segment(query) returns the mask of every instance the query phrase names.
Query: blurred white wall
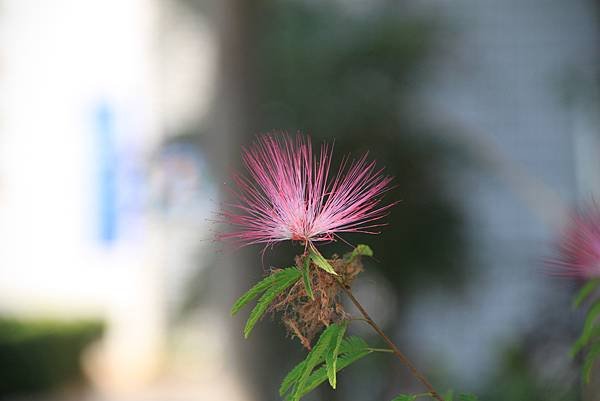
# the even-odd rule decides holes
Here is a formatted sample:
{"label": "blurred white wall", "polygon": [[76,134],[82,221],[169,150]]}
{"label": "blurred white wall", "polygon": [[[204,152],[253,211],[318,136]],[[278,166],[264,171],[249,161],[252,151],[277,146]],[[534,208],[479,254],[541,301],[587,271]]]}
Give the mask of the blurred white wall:
{"label": "blurred white wall", "polygon": [[[68,1],[64,0],[44,1],[3,1],[0,11],[1,68],[0,73],[0,205],[2,238],[0,242],[2,307],[25,309],[37,307],[36,299],[43,301],[45,308],[52,308],[50,301],[74,309],[97,309],[104,302],[102,292],[115,281],[107,279],[106,263],[116,259],[129,257],[117,249],[126,241],[115,241],[115,247],[106,246],[98,237],[98,167],[100,155],[97,142],[99,113],[104,109],[112,115],[113,153],[126,152],[130,163],[139,162],[160,138],[159,117],[156,107],[156,82],[153,70],[156,56],[152,51],[152,8],[149,1]],[[144,243],[126,244],[131,253]],[[25,296],[28,304],[16,301]]]}
{"label": "blurred white wall", "polygon": [[[205,227],[196,225],[190,229],[190,220],[166,221],[161,211],[153,209],[151,165],[166,132],[174,132],[206,118],[213,97],[216,68],[216,40],[209,25],[192,16],[179,3],[150,0],[0,0],[0,313],[60,318],[97,317],[107,320],[109,330],[104,342],[90,355],[90,368],[98,385],[109,392],[138,387],[154,378],[163,366],[167,327],[167,287],[182,268],[189,269],[192,251]],[[198,334],[220,352],[225,349],[219,323],[210,322],[201,328],[215,331]],[[234,383],[214,381],[208,392],[220,387],[228,399],[237,399]],[[211,353],[208,363],[223,357]]]}
{"label": "blurred white wall", "polygon": [[149,375],[158,362],[162,327],[160,266],[163,241],[144,216],[140,198],[133,200],[126,211],[119,202],[119,187],[141,192],[144,184],[131,176],[143,173],[143,160],[160,139],[160,115],[157,108],[156,56],[152,43],[155,17],[152,2],[144,0],[82,1],[53,0],[43,1],[3,1],[0,11],[0,263],[0,308],[9,313],[62,317],[97,316],[106,319],[109,326],[106,363],[121,381]]}

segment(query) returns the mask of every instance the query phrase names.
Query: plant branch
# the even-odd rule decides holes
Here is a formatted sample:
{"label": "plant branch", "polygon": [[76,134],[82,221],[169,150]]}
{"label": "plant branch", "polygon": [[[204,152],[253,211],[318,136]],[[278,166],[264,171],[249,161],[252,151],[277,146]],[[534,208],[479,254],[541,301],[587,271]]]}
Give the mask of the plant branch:
{"label": "plant branch", "polygon": [[339,285],[364,317],[366,322],[374,329],[391,348],[393,352],[403,364],[407,366],[411,372],[430,392],[430,396],[439,401],[444,401],[440,394],[436,391],[432,385],[416,367],[398,348],[392,341],[372,319],[364,308],[355,297],[351,291],[350,287],[338,281]]}
{"label": "plant branch", "polygon": [[374,348],[368,348],[369,351],[374,352],[390,353],[394,353],[394,350],[390,349]]}

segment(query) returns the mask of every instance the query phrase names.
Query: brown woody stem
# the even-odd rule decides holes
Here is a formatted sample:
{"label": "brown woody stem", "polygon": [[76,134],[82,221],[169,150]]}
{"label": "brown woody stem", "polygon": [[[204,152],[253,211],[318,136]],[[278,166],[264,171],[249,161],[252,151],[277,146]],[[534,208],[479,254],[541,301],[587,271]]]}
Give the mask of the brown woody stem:
{"label": "brown woody stem", "polygon": [[343,290],[363,316],[365,320],[382,338],[391,348],[393,352],[403,364],[407,366],[413,375],[428,389],[430,396],[439,401],[444,401],[443,399],[421,372],[416,367],[398,348],[392,341],[372,319],[362,305],[360,304],[351,291],[350,287],[343,284],[340,281],[339,284]]}

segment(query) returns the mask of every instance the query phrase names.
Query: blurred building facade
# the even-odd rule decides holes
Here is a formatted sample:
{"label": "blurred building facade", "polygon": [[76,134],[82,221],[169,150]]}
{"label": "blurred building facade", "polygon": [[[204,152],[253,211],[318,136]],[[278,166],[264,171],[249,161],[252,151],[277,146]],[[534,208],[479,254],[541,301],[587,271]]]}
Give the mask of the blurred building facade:
{"label": "blurred building facade", "polygon": [[[426,335],[435,349],[447,349],[448,365],[462,372],[466,386],[480,387],[482,374],[494,378],[503,362],[503,350],[531,335],[533,330],[542,330],[532,317],[537,316],[554,330],[538,340],[552,342],[555,352],[544,347],[531,352],[537,355],[539,376],[575,383],[566,351],[568,344],[557,339],[561,333],[569,333],[574,323],[569,317],[567,285],[544,274],[544,259],[553,257],[552,249],[570,208],[583,204],[598,196],[600,149],[598,115],[598,86],[595,78],[598,72],[600,35],[595,4],[589,1],[532,1],[426,2],[426,9],[442,15],[449,28],[443,44],[450,49],[436,57],[433,76],[422,95],[426,106],[422,115],[437,115],[455,129],[448,135],[473,154],[481,170],[471,172],[457,184],[457,194],[466,212],[472,265],[469,270],[473,277],[466,298],[445,308],[438,295],[414,309],[410,325],[419,336],[414,342],[416,347]],[[546,397],[560,397],[553,388]],[[477,330],[471,330],[469,322],[477,322]]]}
{"label": "blurred building facade", "polygon": [[86,368],[103,394],[142,394],[153,398],[151,384],[175,370],[174,382],[156,391],[161,398],[242,399],[232,375],[215,381],[226,345],[221,322],[210,314],[206,315],[195,339],[184,333],[173,333],[172,324],[185,282],[197,265],[197,255],[211,234],[206,221],[214,210],[218,197],[206,154],[199,148],[177,146],[177,136],[206,122],[216,89],[218,31],[192,3],[148,0],[84,1],[59,0],[47,1],[0,1],[0,312],[5,316],[60,319],[96,318],[106,322],[107,332],[101,343],[86,358]]}

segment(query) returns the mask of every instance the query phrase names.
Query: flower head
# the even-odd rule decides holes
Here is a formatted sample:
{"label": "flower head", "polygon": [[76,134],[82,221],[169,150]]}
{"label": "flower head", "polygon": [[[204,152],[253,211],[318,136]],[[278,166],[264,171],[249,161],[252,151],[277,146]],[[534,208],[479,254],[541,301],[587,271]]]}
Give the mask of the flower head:
{"label": "flower head", "polygon": [[272,244],[283,240],[298,240],[308,245],[318,241],[331,241],[337,233],[346,232],[376,233],[376,228],[383,225],[380,221],[393,204],[381,205],[381,196],[390,189],[391,177],[382,174],[382,169],[377,169],[374,161],[367,161],[367,154],[351,162],[348,156],[344,158],[335,174],[330,174],[332,157],[332,145],[322,144],[319,155],[313,153],[310,137],[298,134],[295,139],[286,134],[260,135],[249,148],[244,148],[242,156],[244,166],[248,172],[247,176],[237,174],[233,177],[236,188],[234,192],[235,199],[221,215],[235,228],[232,232],[220,234],[219,238],[233,240],[242,245],[262,243]]}
{"label": "flower head", "polygon": [[600,277],[600,209],[596,205],[585,210],[577,211],[570,219],[567,228],[559,245],[560,257],[550,263],[561,269],[556,273],[560,275],[585,279]]}

